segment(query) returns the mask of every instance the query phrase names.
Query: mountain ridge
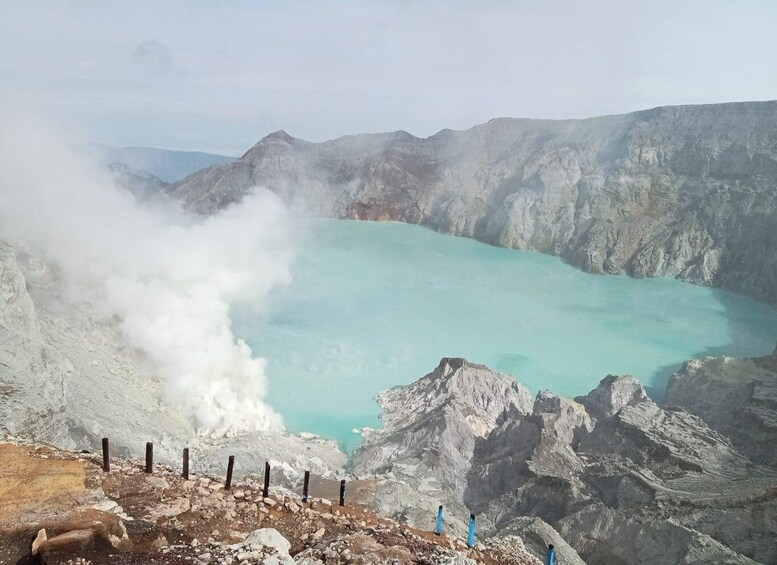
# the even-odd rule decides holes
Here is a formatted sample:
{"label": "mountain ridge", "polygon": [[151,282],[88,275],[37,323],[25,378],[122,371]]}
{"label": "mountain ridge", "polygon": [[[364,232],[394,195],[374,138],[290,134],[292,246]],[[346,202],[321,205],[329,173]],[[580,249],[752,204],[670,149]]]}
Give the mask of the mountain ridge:
{"label": "mountain ridge", "polygon": [[555,255],[586,272],[647,276],[667,276],[702,285],[726,288],[777,306],[777,136],[777,101],[690,106],[666,106],[624,114],[569,120],[494,119],[466,130],[443,130],[425,139],[403,132],[355,135],[316,144],[295,138],[281,130],[263,138],[236,161],[197,172],[167,188],[187,208],[206,215],[239,200],[255,186],[265,186],[290,203],[318,216],[368,220],[390,220],[423,225],[441,232],[470,237],[498,246],[534,250]]}

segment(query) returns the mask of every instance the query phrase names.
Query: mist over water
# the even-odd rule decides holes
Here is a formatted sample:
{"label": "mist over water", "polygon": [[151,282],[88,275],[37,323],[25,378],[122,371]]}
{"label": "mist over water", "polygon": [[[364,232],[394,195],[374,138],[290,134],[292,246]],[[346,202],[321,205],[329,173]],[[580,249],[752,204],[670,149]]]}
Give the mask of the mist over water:
{"label": "mist over water", "polygon": [[664,279],[643,279],[585,274],[547,255],[492,247],[472,240],[442,235],[420,227],[400,224],[341,221],[312,221],[312,234],[293,267],[294,282],[273,295],[264,322],[233,307],[236,334],[245,339],[256,354],[267,359],[270,382],[269,403],[282,414],[289,430],[314,432],[334,438],[349,449],[360,440],[351,428],[379,425],[376,392],[413,381],[432,370],[443,356],[460,356],[512,374],[533,392],[545,389],[570,397],[588,392],[607,374],[633,374],[659,396],[669,375],[686,359],[708,355],[754,356],[771,352],[777,340],[777,313],[764,304],[726,292]]}

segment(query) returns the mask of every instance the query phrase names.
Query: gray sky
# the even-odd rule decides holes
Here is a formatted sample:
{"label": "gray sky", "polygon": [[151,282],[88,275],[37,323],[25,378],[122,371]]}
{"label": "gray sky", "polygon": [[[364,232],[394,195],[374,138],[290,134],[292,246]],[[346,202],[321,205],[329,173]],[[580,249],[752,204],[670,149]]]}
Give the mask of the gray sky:
{"label": "gray sky", "polygon": [[564,118],[623,112],[660,105],[770,99],[777,98],[777,3],[773,0],[644,1],[518,0],[510,2],[404,1],[161,1],[145,2],[0,0],[0,96],[46,113],[93,140],[118,145],[141,145],[240,154],[268,132],[283,128],[294,136],[317,141],[352,133],[402,129],[423,137],[445,128],[466,128],[497,116]]}

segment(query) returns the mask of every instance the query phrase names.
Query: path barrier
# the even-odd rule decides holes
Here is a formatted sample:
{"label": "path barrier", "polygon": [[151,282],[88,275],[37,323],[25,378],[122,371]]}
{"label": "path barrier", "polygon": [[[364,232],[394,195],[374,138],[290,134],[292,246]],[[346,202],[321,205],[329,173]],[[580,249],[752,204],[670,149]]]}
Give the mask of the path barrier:
{"label": "path barrier", "polygon": [[110,465],[109,442],[109,438],[102,438],[103,467],[103,472],[110,472]]}
{"label": "path barrier", "polygon": [[225,484],[225,490],[230,490],[231,488],[232,479],[235,459],[235,455],[230,455],[228,461],[227,474]]}
{"label": "path barrier", "polygon": [[345,505],[345,497],[346,481],[344,478],[340,483],[339,504],[341,507]]}
{"label": "path barrier", "polygon": [[[102,438],[103,472],[110,472],[110,447],[109,438]],[[470,514],[467,541],[467,547],[471,549],[475,547],[476,519],[475,514]],[[153,474],[153,443],[147,441],[145,455],[145,473]],[[235,456],[231,454],[228,459],[226,478],[224,485],[224,490],[230,490],[232,486]],[[190,448],[183,448],[183,456],[182,475],[185,480],[190,480]],[[262,493],[264,498],[269,498],[269,492],[271,469],[270,463],[266,460],[265,465],[264,480]],[[439,505],[434,530],[434,535],[441,536],[443,528],[443,505]],[[305,471],[302,494],[301,498],[303,503],[309,502],[310,471]],[[341,479],[339,487],[339,507],[345,507],[346,479]],[[555,565],[555,549],[551,543],[547,551],[545,565]]]}
{"label": "path barrier", "polygon": [[146,442],[146,453],[145,472],[149,474],[153,472],[153,442]]}
{"label": "path barrier", "polygon": [[305,471],[304,476],[302,502],[305,503],[308,501],[309,482],[310,476],[310,471]]}

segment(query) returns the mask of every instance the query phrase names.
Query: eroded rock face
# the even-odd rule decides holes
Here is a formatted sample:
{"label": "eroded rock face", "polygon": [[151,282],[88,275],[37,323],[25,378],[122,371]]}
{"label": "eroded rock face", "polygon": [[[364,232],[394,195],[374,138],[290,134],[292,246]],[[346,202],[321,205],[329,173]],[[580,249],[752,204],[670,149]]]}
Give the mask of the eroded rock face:
{"label": "eroded rock face", "polygon": [[427,527],[434,523],[438,504],[445,505],[445,529],[463,536],[466,532],[468,511],[463,504],[463,497],[477,439],[485,437],[509,414],[528,413],[531,409],[531,394],[511,377],[461,359],[444,358],[433,372],[407,387],[398,387],[380,394],[377,399],[382,408],[383,429],[363,432],[364,441],[353,455],[353,471],[359,475],[389,477],[389,481],[378,481],[371,490],[370,503],[383,514],[420,527]]}
{"label": "eroded rock face", "polygon": [[677,405],[700,417],[712,428],[728,436],[738,448],[759,463],[777,466],[777,400],[777,348],[772,355],[756,358],[740,359],[727,357],[688,361],[671,377],[667,387],[665,401],[666,405]]}
{"label": "eroded rock face", "polygon": [[349,136],[314,145],[280,131],[263,138],[238,161],[198,172],[171,187],[170,192],[192,209],[206,214],[240,199],[255,186],[266,186],[293,204],[301,204],[316,215],[373,220],[392,220],[425,225],[440,231],[470,237],[501,246],[530,249],[557,255],[589,272],[676,277],[690,282],[728,288],[777,305],[777,193],[772,189],[777,179],[777,102],[758,102],[657,108],[628,114],[580,120],[496,119],[465,131],[444,130],[424,140],[403,132]]}
{"label": "eroded rock face", "polygon": [[598,420],[606,419],[614,415],[626,406],[648,401],[647,393],[640,383],[633,376],[625,376],[607,375],[596,388],[584,396],[577,397],[575,400],[584,406],[590,416]]}
{"label": "eroded rock face", "polygon": [[470,363],[463,359],[444,358],[434,371],[411,385],[392,389],[378,395],[377,399],[383,410],[382,414],[383,428],[364,433],[364,441],[354,454],[353,469],[358,475],[389,471],[398,463],[417,463],[434,470],[434,474],[447,484],[452,485],[458,496],[463,494],[465,479],[477,438],[484,438],[496,427],[499,420],[511,413],[528,413],[531,409],[531,397],[528,390],[509,376],[497,373],[483,366]]}
{"label": "eroded rock face", "polygon": [[497,538],[517,536],[522,540],[525,548],[532,554],[539,558],[544,564],[548,546],[553,544],[557,558],[557,562],[572,565],[586,565],[575,550],[568,544],[554,528],[539,518],[521,517],[511,521],[500,529]]}
{"label": "eroded rock face", "polygon": [[[458,513],[468,509],[476,512],[481,535],[507,535],[539,518],[545,526],[539,545],[549,542],[554,526],[586,563],[687,563],[718,562],[735,563],[770,562],[777,559],[775,520],[777,516],[777,469],[755,464],[726,437],[708,426],[702,419],[678,407],[664,408],[647,398],[640,384],[631,377],[608,376],[590,393],[573,402],[544,391],[538,394],[531,409],[507,410],[490,431],[475,437],[473,450],[454,452],[460,470],[468,469],[463,497],[459,498],[461,479],[436,474],[431,463],[414,465],[412,475],[417,486],[433,480],[438,492],[448,492]],[[385,462],[393,461],[392,454],[412,454],[418,432],[411,426],[393,425],[387,445],[392,446],[383,452]],[[409,398],[401,402],[383,404],[385,422],[424,421],[421,404],[409,413],[405,412]],[[434,406],[433,414],[447,414],[453,405],[464,406],[468,397],[480,397],[473,390],[458,388]],[[470,429],[457,442],[451,438],[465,427],[450,425],[445,428],[447,445],[463,445],[472,438]],[[398,479],[393,469],[398,463],[375,468],[376,478],[389,484]],[[446,371],[437,371],[423,378],[423,388],[406,390],[435,390],[441,386],[430,381],[445,379]]]}

